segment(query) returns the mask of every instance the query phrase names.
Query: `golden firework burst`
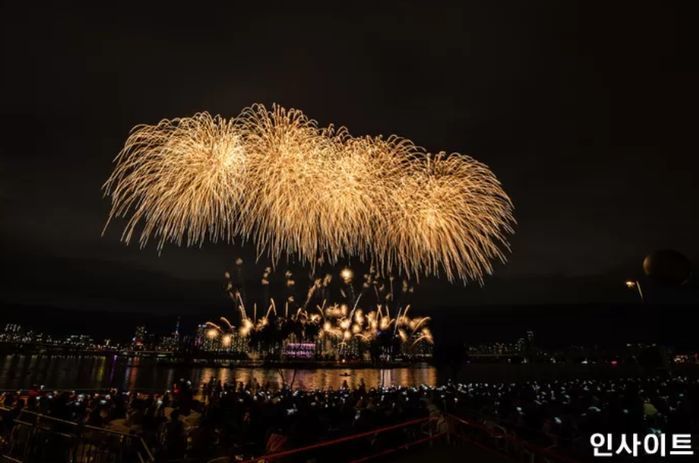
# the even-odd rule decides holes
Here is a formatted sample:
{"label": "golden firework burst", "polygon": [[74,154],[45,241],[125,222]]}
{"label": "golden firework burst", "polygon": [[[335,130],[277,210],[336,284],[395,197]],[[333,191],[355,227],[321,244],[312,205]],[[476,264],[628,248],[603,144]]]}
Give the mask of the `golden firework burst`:
{"label": "golden firework burst", "polygon": [[231,241],[235,235],[234,223],[244,189],[245,155],[242,139],[233,122],[217,116],[213,117],[207,113],[200,113],[188,118],[166,119],[155,125],[140,125],[135,127],[115,160],[116,167],[104,186],[105,194],[111,196],[112,207],[107,224],[116,217],[130,216],[122,235],[122,240],[128,243],[132,240],[137,228],[141,227],[139,242],[144,247],[152,236],[157,240],[160,249],[166,241],[189,245],[201,244],[206,239]]}
{"label": "golden firework burst", "polygon": [[230,120],[204,113],[188,118],[165,120],[154,126],[136,126],[115,161],[117,166],[103,188],[113,203],[108,223],[116,217],[129,217],[121,239],[129,243],[139,228],[142,247],[153,237],[161,248],[166,241],[194,246],[208,239],[231,241],[237,236],[254,242],[260,255],[266,254],[274,262],[292,255],[313,267],[320,258],[332,263],[355,256],[411,277],[443,275],[450,279],[483,281],[484,275],[492,272],[492,260],[504,260],[508,235],[513,232],[513,205],[489,167],[465,155],[440,153],[432,156],[406,139],[398,137],[352,137],[346,128],[322,128],[298,110],[254,104]]}

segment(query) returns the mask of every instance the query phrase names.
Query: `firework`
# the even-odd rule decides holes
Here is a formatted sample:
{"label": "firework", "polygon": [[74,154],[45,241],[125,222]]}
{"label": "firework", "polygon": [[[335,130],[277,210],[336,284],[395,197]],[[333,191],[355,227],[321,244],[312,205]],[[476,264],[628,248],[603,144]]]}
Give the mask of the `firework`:
{"label": "firework", "polygon": [[313,261],[323,252],[323,244],[318,231],[318,224],[321,219],[316,206],[317,198],[311,191],[322,181],[323,167],[322,156],[331,148],[326,138],[322,137],[314,121],[308,119],[301,111],[274,106],[270,112],[263,105],[254,105],[243,110],[236,122],[239,131],[244,134],[246,148],[246,179],[250,187],[244,198],[240,231],[246,237],[252,238],[257,245],[259,252],[268,254],[272,261],[278,261],[283,254],[294,255]]}
{"label": "firework", "polygon": [[[165,120],[154,126],[138,126],[132,131],[103,190],[113,203],[107,224],[117,217],[129,217],[121,239],[128,243],[140,229],[139,243],[143,246],[153,237],[161,248],[166,241],[195,246],[208,239],[232,241],[237,237],[254,242],[260,256],[267,255],[274,264],[284,257],[294,256],[312,268],[324,262],[334,264],[354,256],[376,265],[380,273],[396,272],[411,278],[429,275],[482,283],[484,275],[492,273],[492,260],[505,260],[509,236],[513,231],[512,203],[489,168],[465,155],[440,153],[432,156],[408,140],[398,137],[352,137],[345,128],[322,128],[298,110],[273,106],[271,111],[257,103],[230,120],[204,113],[188,118]],[[393,301],[393,281],[385,301]],[[366,288],[370,288],[374,281],[366,280]]]}
{"label": "firework", "polygon": [[[298,326],[301,332],[314,332],[321,338],[326,338],[346,342],[353,338],[357,338],[362,342],[371,343],[376,341],[380,335],[386,336],[388,340],[395,338],[403,344],[411,347],[422,341],[432,343],[432,336],[427,325],[430,317],[424,317],[413,319],[405,315],[394,318],[384,314],[380,305],[366,312],[361,309],[357,309],[352,317],[342,311],[339,305],[335,304],[325,309],[324,315],[317,313],[310,313],[301,307],[291,316],[280,316],[274,315],[274,319],[270,318],[274,308],[269,308],[267,314],[255,322],[248,318],[242,319],[240,329],[236,330],[233,326],[229,326],[224,330],[210,322],[206,322],[210,328],[207,335],[213,338],[221,336],[221,341],[229,343],[226,347],[230,346],[230,339],[226,340],[227,337],[237,336],[248,339],[257,335],[270,328],[278,342],[284,341],[283,326],[289,324]],[[313,337],[306,341],[315,341]]]}
{"label": "firework", "polygon": [[512,205],[495,177],[486,166],[466,156],[441,153],[435,156],[427,156],[413,163],[410,175],[406,175],[394,199],[393,207],[388,209],[382,232],[376,236],[379,257],[387,268],[394,269],[408,276],[418,277],[423,274],[438,275],[443,271],[450,281],[457,277],[463,280],[472,279],[482,283],[483,275],[492,273],[492,259],[506,260],[502,249],[508,249],[507,234],[513,231]]}
{"label": "firework", "polygon": [[115,217],[130,216],[121,238],[127,243],[131,241],[138,226],[142,227],[139,240],[144,247],[152,236],[156,240],[160,249],[166,241],[189,245],[201,244],[205,239],[231,241],[235,233],[233,224],[243,190],[244,162],[244,146],[233,122],[207,113],[200,113],[192,117],[164,120],[154,126],[142,125],[135,127],[115,160],[116,167],[104,186],[105,193],[111,197],[112,207],[107,224]]}
{"label": "firework", "polygon": [[[287,303],[283,314],[278,313],[274,299],[270,299],[270,305],[262,317],[256,318],[256,305],[253,305],[253,318],[248,318],[245,311],[243,300],[238,297],[233,298],[241,315],[240,327],[236,328],[225,315],[219,318],[222,324],[207,321],[205,334],[217,348],[227,350],[244,350],[256,354],[269,355],[280,350],[285,343],[314,342],[323,353],[342,357],[362,351],[367,352],[381,350],[388,356],[399,354],[413,355],[421,344],[434,342],[428,327],[429,317],[412,317],[408,315],[411,306],[397,307],[397,317],[391,317],[390,308],[380,302],[383,298],[381,291],[372,292],[367,289],[357,297],[351,308],[347,303],[353,301],[352,296],[345,294],[345,301],[328,304],[326,299],[312,308],[307,307],[321,295],[314,296],[313,289],[323,285],[330,286],[331,276],[326,274],[323,278],[316,277],[309,280],[306,303],[289,313]],[[339,271],[340,276],[335,286],[327,290],[346,288],[349,293],[354,292],[354,282],[347,276],[355,274],[351,268],[346,267]],[[376,269],[371,269],[363,277],[362,287],[371,286],[377,282]],[[261,288],[267,287],[272,272],[269,268],[264,268]],[[293,280],[293,272],[287,271],[283,274],[287,281]],[[373,303],[365,299],[365,305],[359,306],[363,295],[368,299],[375,298]],[[225,279],[230,280],[230,272],[225,272]]]}
{"label": "firework", "polygon": [[376,252],[375,235],[381,232],[386,213],[392,206],[391,199],[399,187],[403,174],[408,170],[411,160],[420,150],[409,141],[393,136],[385,140],[380,137],[351,137],[345,128],[335,130],[331,127],[323,132],[330,141],[331,148],[324,151],[322,171],[323,181],[317,184],[315,197],[323,199],[314,204],[319,216],[318,226],[322,244],[328,249],[329,260],[333,263],[344,257],[357,256],[364,260],[373,261]]}

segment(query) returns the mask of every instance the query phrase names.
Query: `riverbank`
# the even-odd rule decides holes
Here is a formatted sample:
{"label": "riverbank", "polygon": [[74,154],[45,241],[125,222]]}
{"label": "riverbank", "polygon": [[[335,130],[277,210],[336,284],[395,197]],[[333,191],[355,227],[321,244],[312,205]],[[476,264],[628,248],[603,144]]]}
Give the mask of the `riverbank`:
{"label": "riverbank", "polygon": [[[59,357],[63,356],[82,357],[100,357],[125,359],[134,367],[139,366],[141,358],[154,361],[155,365],[175,367],[213,367],[258,368],[292,368],[304,369],[321,368],[326,369],[365,368],[375,368],[379,369],[407,367],[419,363],[431,363],[431,357],[427,356],[374,361],[346,359],[339,360],[333,359],[260,359],[250,358],[245,354],[222,351],[198,351],[180,352],[128,350],[108,348],[100,349],[88,349],[78,346],[4,343],[0,343],[0,355],[32,355],[44,357]],[[149,367],[154,364],[149,362]]]}

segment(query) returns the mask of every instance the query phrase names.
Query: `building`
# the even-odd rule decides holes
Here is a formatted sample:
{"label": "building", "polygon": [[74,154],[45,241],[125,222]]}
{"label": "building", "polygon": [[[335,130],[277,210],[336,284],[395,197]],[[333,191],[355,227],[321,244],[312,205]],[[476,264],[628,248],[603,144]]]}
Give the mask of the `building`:
{"label": "building", "polygon": [[135,350],[143,350],[146,342],[147,334],[146,326],[140,325],[136,327],[134,336],[132,339],[132,348]]}
{"label": "building", "polygon": [[94,342],[93,338],[91,336],[82,334],[74,334],[66,337],[64,341],[64,345],[71,346],[71,347],[88,348],[93,346]]}
{"label": "building", "polygon": [[180,322],[180,317],[178,316],[174,331],[170,334],[162,337],[158,341],[157,346],[157,350],[165,352],[174,352],[180,350],[180,336],[179,332]]}

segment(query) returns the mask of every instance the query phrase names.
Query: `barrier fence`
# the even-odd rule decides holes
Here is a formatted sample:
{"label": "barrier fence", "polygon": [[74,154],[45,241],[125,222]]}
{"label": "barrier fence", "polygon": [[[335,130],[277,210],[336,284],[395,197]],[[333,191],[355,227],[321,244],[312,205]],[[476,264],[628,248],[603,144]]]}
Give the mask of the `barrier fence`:
{"label": "barrier fence", "polygon": [[539,446],[518,437],[505,428],[494,423],[487,424],[474,420],[462,418],[448,413],[449,431],[453,439],[464,441],[481,448],[496,452],[511,461],[533,463],[578,463],[578,460],[566,455],[557,452],[553,449]]}
{"label": "barrier fence", "polygon": [[[476,421],[469,420],[450,414],[446,415],[412,420],[397,424],[289,450],[273,453],[242,461],[246,463],[262,463],[284,461],[304,461],[312,458],[317,461],[325,461],[322,457],[324,453],[334,456],[327,459],[337,461],[338,455],[344,461],[350,461],[354,463],[365,462],[392,455],[423,444],[431,444],[437,440],[451,445],[462,444],[472,445],[498,455],[504,461],[535,463],[578,463],[576,459],[558,453],[551,449],[535,445],[518,437],[497,425],[489,425]],[[381,435],[400,432],[400,442],[381,442]],[[357,442],[368,439],[372,440],[372,445],[364,447],[364,455],[357,455]],[[339,448],[348,443],[352,443],[355,454],[344,452]],[[219,463],[225,460],[214,460]]]}
{"label": "barrier fence", "polygon": [[[418,446],[439,444],[470,445],[498,454],[505,461],[533,463],[577,463],[576,459],[558,453],[554,450],[535,445],[517,436],[497,424],[468,419],[451,414],[440,414],[407,421],[287,450],[275,452],[241,461],[245,463],[260,463],[290,461],[348,461],[359,463],[394,456]],[[54,461],[74,463],[153,463],[155,459],[143,440],[137,436],[67,421],[32,412],[24,411],[14,421],[14,426],[1,456],[0,461],[23,463]],[[225,457],[210,461],[220,463],[242,460]]]}
{"label": "barrier fence", "polygon": [[23,410],[19,417],[15,418],[13,427],[1,456],[3,461],[27,463],[54,461],[58,462],[81,463],[151,463],[156,461],[144,441],[137,436],[64,420]]}
{"label": "barrier fence", "polygon": [[[440,420],[432,417],[425,417],[350,435],[337,438],[289,450],[267,454],[259,457],[243,460],[243,463],[262,463],[301,458],[312,455],[316,458],[325,451],[333,455],[342,455],[350,458],[342,461],[363,462],[388,455],[423,443],[427,443],[446,436],[446,428],[440,429]],[[369,451],[362,455],[361,441],[367,441],[368,445],[363,448]],[[347,448],[349,452],[339,453],[341,447]]]}

